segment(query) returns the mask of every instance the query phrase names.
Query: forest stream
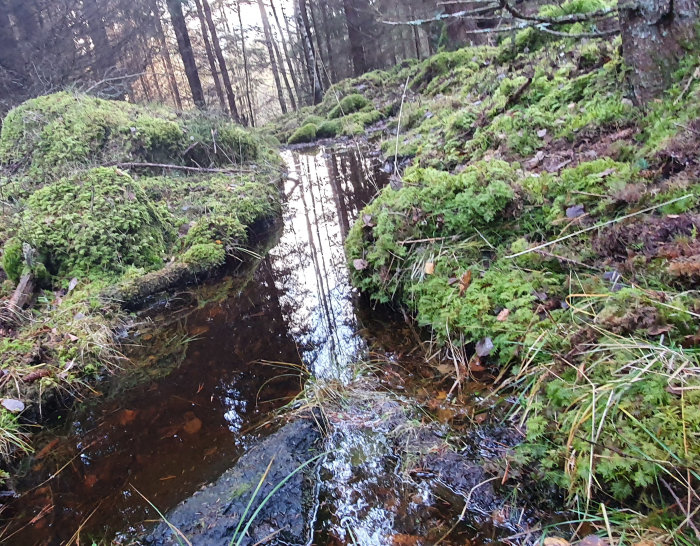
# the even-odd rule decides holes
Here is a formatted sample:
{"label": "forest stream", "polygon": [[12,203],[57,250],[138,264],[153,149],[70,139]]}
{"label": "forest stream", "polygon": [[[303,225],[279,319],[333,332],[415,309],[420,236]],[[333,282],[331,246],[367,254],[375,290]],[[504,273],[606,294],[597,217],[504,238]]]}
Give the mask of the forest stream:
{"label": "forest stream", "polygon": [[[147,542],[177,543],[176,537],[144,538],[162,513],[167,513],[205,484],[215,480],[245,453],[269,436],[268,448],[275,451],[279,442],[269,435],[279,429],[282,421],[272,417],[300,393],[308,376],[316,383],[348,385],[358,372],[356,362],[379,358],[391,369],[409,371],[413,339],[404,324],[363,302],[349,284],[343,242],[358,213],[390,178],[378,154],[355,144],[344,147],[282,152],[289,173],[285,184],[284,226],[263,236],[279,241],[255,269],[249,282],[237,275],[153,302],[125,336],[135,368],[99,386],[103,396],[74,412],[53,416],[55,425],[42,432],[36,453],[23,461],[21,485],[1,516],[8,523],[1,541],[6,544],[80,544],[88,540],[129,544]],[[393,444],[400,440],[390,434],[414,418],[399,399],[377,394],[370,405],[351,403],[329,419],[334,422],[325,439],[327,454],[315,468],[312,500],[291,507],[291,512],[303,515],[305,530],[293,539],[301,543],[332,544],[417,544],[416,536],[428,536],[432,527],[448,529],[461,510],[459,487],[436,489],[436,482],[410,478]],[[508,524],[497,530],[489,516],[460,527],[458,543],[464,544],[465,532],[477,544],[509,531]],[[249,471],[257,482],[269,462],[260,458]],[[448,462],[456,473],[463,462],[452,460]],[[434,440],[446,432],[428,433]],[[410,441],[427,442],[420,434]]]}

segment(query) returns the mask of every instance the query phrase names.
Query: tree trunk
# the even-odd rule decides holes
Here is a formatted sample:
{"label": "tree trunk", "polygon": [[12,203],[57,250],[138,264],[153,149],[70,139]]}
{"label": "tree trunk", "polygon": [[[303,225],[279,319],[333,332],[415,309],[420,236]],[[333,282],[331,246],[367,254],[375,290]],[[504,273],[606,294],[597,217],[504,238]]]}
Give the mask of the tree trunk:
{"label": "tree trunk", "polygon": [[224,86],[227,96],[230,110],[236,122],[240,122],[240,116],[236,104],[235,95],[233,91],[231,82],[226,64],[213,20],[210,6],[207,0],[202,0],[202,4],[211,35],[212,43],[216,57],[218,61]]}
{"label": "tree trunk", "polygon": [[[320,61],[319,64],[323,69],[319,69],[321,80],[321,84],[324,89],[331,85],[330,79],[327,75],[328,71],[328,66],[327,57],[324,57],[320,37],[321,36],[315,14],[314,6],[312,2],[309,6],[309,11],[311,18],[311,22],[313,29],[313,38],[315,38],[315,50],[317,53],[317,60]],[[327,87],[324,83],[324,80],[329,83]]]}
{"label": "tree trunk", "polygon": [[309,71],[309,79],[313,86],[313,103],[318,104],[322,101],[323,95],[320,76],[316,60],[315,53],[311,37],[311,33],[306,4],[306,0],[298,0],[299,18],[298,24],[302,35],[302,39],[305,45],[304,50]]}
{"label": "tree trunk", "polygon": [[620,22],[623,52],[626,63],[632,68],[631,79],[636,100],[640,104],[645,104],[657,97],[671,82],[671,77],[681,58],[695,42],[695,30],[700,14],[700,0],[639,0],[626,7],[620,7]]}
{"label": "tree trunk", "polygon": [[83,0],[83,17],[87,23],[88,33],[92,42],[94,59],[93,70],[98,79],[106,77],[111,69],[116,68],[117,63],[115,57],[114,52],[109,42],[104,21],[102,17],[102,11],[96,0]]}
{"label": "tree trunk", "polygon": [[287,107],[284,99],[284,95],[280,80],[280,78],[272,42],[271,30],[270,29],[268,17],[264,6],[262,0],[257,0],[258,5],[262,19],[266,45],[270,59],[271,67],[281,109],[283,114],[287,114]]}
{"label": "tree trunk", "polygon": [[360,17],[357,7],[354,3],[358,0],[343,0],[343,6],[347,24],[351,54],[355,76],[359,76],[367,71],[367,64],[362,42],[363,42],[361,30]]}
{"label": "tree trunk", "polygon": [[21,318],[21,311],[29,304],[33,297],[36,286],[34,275],[30,272],[22,275],[14,292],[4,308],[0,312],[0,323],[11,324],[17,324]]}
{"label": "tree trunk", "polygon": [[25,69],[20,48],[13,31],[8,15],[7,11],[0,11],[0,69],[4,69],[10,72],[12,81],[5,75],[1,78],[2,82],[0,85],[10,88],[14,87],[15,83],[21,86],[25,78]]}
{"label": "tree trunk", "polygon": [[216,63],[210,42],[205,19],[200,0],[195,0],[195,4],[199,21],[207,58],[212,76],[214,81],[215,91],[219,101],[221,109],[224,113],[228,113],[221,83],[218,72]]}
{"label": "tree trunk", "polygon": [[300,102],[300,94],[298,81],[295,72],[292,61],[282,27],[275,7],[274,0],[270,0],[270,4],[272,11],[279,33],[288,70],[290,76],[294,87],[294,91],[298,102]]}
{"label": "tree trunk", "polygon": [[202,87],[185,20],[182,10],[181,0],[167,0],[167,5],[173,27],[177,40],[179,52],[182,59],[186,75],[191,91],[194,103],[199,109],[206,109],[206,104]]}
{"label": "tree trunk", "polygon": [[240,1],[237,8],[237,10],[241,39],[241,43],[244,68],[245,84],[246,100],[249,112],[251,125],[255,127],[255,121],[253,105],[251,97],[250,82],[250,75],[247,51],[246,52],[245,34],[241,14]]}
{"label": "tree trunk", "polygon": [[162,25],[160,12],[156,0],[152,0],[151,8],[153,16],[156,35],[165,64],[169,85],[176,105],[179,110],[182,110],[182,104],[180,95],[169,50],[167,44],[163,27]]}
{"label": "tree trunk", "polygon": [[327,58],[331,60],[329,68],[331,76],[330,77],[330,84],[331,84],[339,79],[337,73],[336,64],[333,60],[333,51],[331,37],[331,28],[329,24],[328,9],[328,5],[326,2],[322,2],[320,7],[322,19],[322,24],[324,28],[324,35],[327,54]]}

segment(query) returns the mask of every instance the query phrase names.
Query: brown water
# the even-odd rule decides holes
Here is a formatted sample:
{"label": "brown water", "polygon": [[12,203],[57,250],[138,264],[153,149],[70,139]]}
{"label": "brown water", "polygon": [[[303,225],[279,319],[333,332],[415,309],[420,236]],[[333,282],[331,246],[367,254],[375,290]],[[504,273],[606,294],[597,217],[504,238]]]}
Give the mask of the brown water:
{"label": "brown water", "polygon": [[352,147],[338,152],[322,148],[311,153],[284,152],[290,176],[284,187],[287,200],[281,238],[247,284],[229,277],[213,286],[187,291],[159,302],[149,314],[149,319],[130,333],[135,368],[123,371],[120,378],[100,386],[103,396],[82,410],[62,416],[67,423],[57,430],[45,431],[34,456],[23,462],[24,477],[18,485],[18,497],[7,501],[0,513],[5,525],[0,542],[21,545],[64,544],[127,537],[156,516],[141,495],[165,512],[231,466],[250,443],[276,426],[268,422],[272,412],[294,398],[303,385],[303,377],[293,365],[305,365],[316,377],[346,379],[351,372],[349,364],[367,349],[355,315],[354,295],[348,280],[342,243],[359,210],[386,180],[377,160],[367,156],[367,151]]}

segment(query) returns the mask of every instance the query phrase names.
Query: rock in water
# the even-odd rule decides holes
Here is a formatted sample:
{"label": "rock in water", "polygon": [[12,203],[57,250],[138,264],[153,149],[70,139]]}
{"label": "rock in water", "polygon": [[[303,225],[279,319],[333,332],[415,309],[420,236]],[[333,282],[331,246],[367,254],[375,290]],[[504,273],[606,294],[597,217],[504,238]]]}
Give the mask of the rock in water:
{"label": "rock in water", "polygon": [[[251,497],[270,462],[274,458],[267,477],[241,526],[243,528],[253,513],[274,487],[302,465],[320,453],[320,434],[311,421],[298,420],[287,425],[258,444],[241,457],[236,466],[226,472],[214,483],[204,487],[167,514],[166,519],[196,546],[218,546],[229,543]],[[296,474],[270,498],[253,522],[242,544],[249,546],[271,536],[265,544],[303,545],[310,543],[316,511],[316,464],[319,459]],[[180,537],[163,521],[144,541],[151,545],[176,545]]]}

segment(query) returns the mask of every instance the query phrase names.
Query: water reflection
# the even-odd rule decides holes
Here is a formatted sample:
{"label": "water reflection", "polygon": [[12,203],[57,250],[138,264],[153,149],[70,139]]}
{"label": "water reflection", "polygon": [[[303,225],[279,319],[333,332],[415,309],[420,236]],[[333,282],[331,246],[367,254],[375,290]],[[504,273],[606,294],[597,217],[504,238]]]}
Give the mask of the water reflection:
{"label": "water reflection", "polygon": [[386,181],[386,176],[377,167],[376,162],[353,149],[340,154],[322,147],[313,154],[302,154],[290,151],[284,153],[289,170],[289,178],[285,187],[288,200],[285,212],[285,230],[280,242],[270,255],[276,283],[282,294],[281,300],[294,336],[300,344],[303,360],[318,378],[348,380],[351,372],[349,364],[358,357],[366,347],[365,342],[358,334],[357,320],[352,303],[353,291],[349,282],[343,243],[359,211]]}
{"label": "water reflection", "polygon": [[285,185],[284,228],[279,243],[259,265],[248,285],[229,279],[170,298],[152,313],[156,327],[144,329],[137,341],[142,345],[139,367],[112,384],[101,385],[105,399],[73,417],[60,438],[48,436],[35,457],[24,461],[25,477],[17,488],[25,494],[2,507],[1,516],[7,525],[0,540],[9,544],[62,544],[76,537],[111,537],[120,530],[130,536],[145,521],[159,517],[137,493],[136,489],[165,512],[231,466],[253,439],[255,427],[300,391],[301,380],[297,373],[261,362],[305,364],[321,377],[347,378],[350,363],[366,346],[358,332],[342,243],[351,223],[383,182],[376,160],[355,149],[337,151],[321,148],[312,153],[284,152],[290,176]]}

